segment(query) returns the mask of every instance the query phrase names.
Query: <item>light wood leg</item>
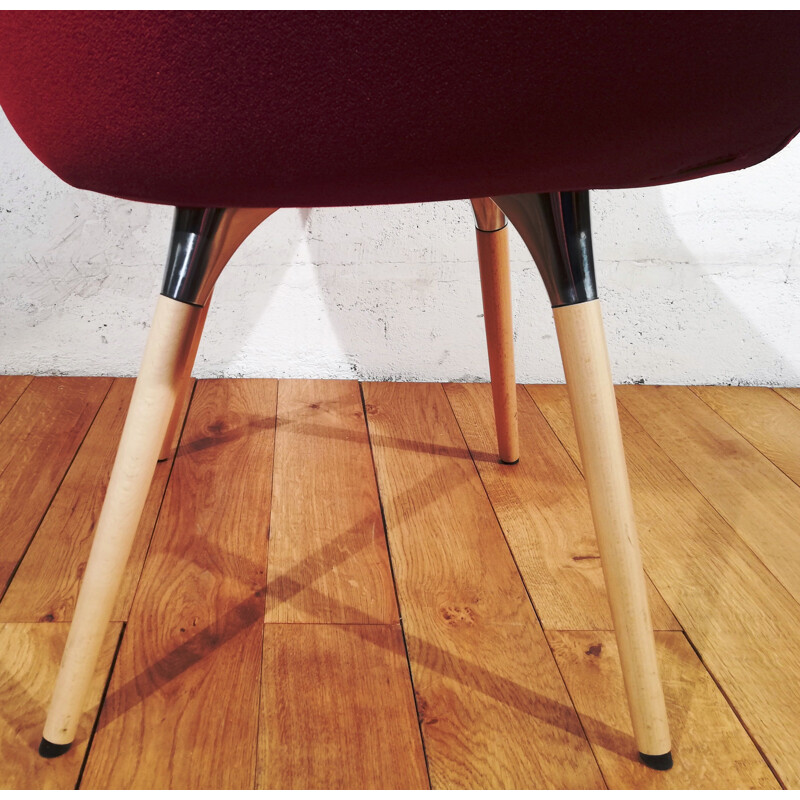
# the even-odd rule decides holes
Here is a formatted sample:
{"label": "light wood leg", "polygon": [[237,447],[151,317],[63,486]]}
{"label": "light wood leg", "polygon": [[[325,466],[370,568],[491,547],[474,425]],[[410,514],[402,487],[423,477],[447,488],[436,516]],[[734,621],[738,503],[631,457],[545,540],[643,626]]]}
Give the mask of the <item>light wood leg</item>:
{"label": "light wood leg", "polygon": [[197,315],[191,344],[181,371],[180,388],[158,459],[160,461],[170,458],[177,446],[180,433],[180,424],[188,396],[192,388],[191,375],[196,358],[211,300],[210,296]]}
{"label": "light wood leg", "polygon": [[595,300],[553,309],[567,384],[615,629],[636,742],[646,764],[665,770],[672,765],[670,740],[663,693],[658,673],[653,632],[648,608],[643,568],[639,549],[618,415],[599,302]]}
{"label": "light wood leg", "polygon": [[86,692],[94,671],[99,651],[126,564],[181,382],[200,308],[160,296],[109,483],[82,584],[46,723],[40,753],[51,758],[65,751],[74,738]]}
{"label": "light wood leg", "polygon": [[510,274],[507,226],[498,230],[490,231],[476,230],[477,244],[493,400],[500,460],[510,465],[519,461],[519,450],[511,300]]}

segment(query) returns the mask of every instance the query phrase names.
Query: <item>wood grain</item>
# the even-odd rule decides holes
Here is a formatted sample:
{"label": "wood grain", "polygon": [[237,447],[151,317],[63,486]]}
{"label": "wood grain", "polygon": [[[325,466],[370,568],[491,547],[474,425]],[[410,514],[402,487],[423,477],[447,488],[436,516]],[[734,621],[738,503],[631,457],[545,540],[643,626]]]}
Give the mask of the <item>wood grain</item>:
{"label": "wood grain", "polygon": [[0,555],[0,593],[4,590],[33,536],[112,382],[111,378],[35,378],[0,424],[0,517],[3,521]]}
{"label": "wood grain", "polygon": [[[95,528],[107,487],[110,473],[133,388],[134,379],[116,379],[106,397],[0,605],[0,621],[71,621]],[[111,619],[126,620],[141,572],[171,467],[171,461],[158,464]]]}
{"label": "wood grain", "polygon": [[68,631],[68,624],[52,624],[2,623],[0,629],[0,789],[70,789],[75,788],[121,630],[120,623],[110,626],[103,644],[97,669],[93,678],[75,742],[67,753],[55,759],[43,759],[38,753],[46,712]]}
{"label": "wood grain", "polygon": [[[624,407],[620,407],[620,419],[626,448],[644,558],[651,577],[707,667],[729,699],[747,729],[786,786],[800,789],[800,738],[797,733],[800,708],[800,606],[690,482]],[[565,446],[571,450],[574,437],[565,386],[557,387],[529,387],[534,399]],[[635,386],[633,392],[649,387]]]}
{"label": "wood grain", "polygon": [[723,419],[745,438],[796,484],[800,485],[800,449],[797,444],[800,440],[800,411],[770,388],[756,387],[739,387],[704,386],[691,389]]}
{"label": "wood grain", "polygon": [[394,589],[359,385],[353,381],[281,381],[279,385],[268,578],[266,620],[272,622],[387,623],[398,619]]}
{"label": "wood grain", "polygon": [[136,596],[82,784],[88,788],[250,788],[254,785],[268,522],[269,517],[276,396],[275,381],[252,380],[244,381],[199,381],[156,529]]}
{"label": "wood grain", "polygon": [[[525,390],[533,400],[557,438],[576,466],[582,474],[582,463],[566,386],[562,384],[549,384],[545,385],[526,385]],[[628,454],[626,444],[626,455],[630,466],[630,454]]]}
{"label": "wood grain", "polygon": [[0,375],[0,422],[4,418],[14,405],[33,379],[33,376],[24,376]]}
{"label": "wood grain", "polygon": [[800,388],[775,388],[774,391],[797,408],[800,408]]}
{"label": "wood grain", "polygon": [[[521,449],[524,456],[516,466],[502,465],[492,451],[491,421],[492,405],[489,387],[484,384],[448,384],[445,388],[452,407],[539,617],[545,630],[609,630],[613,628],[584,479],[523,387],[518,388],[518,413]],[[648,579],[648,598],[656,629],[676,630],[681,627]]]}
{"label": "wood grain", "polygon": [[258,778],[258,789],[421,789],[429,786],[402,634],[399,625],[271,625],[265,627]]}
{"label": "wood grain", "polygon": [[613,634],[606,632],[551,632],[547,635],[609,789],[776,789],[780,786],[748,735],[681,632],[660,632],[655,635],[673,742],[674,767],[668,771],[657,771],[644,766],[639,760],[626,703],[618,650]]}
{"label": "wood grain", "polygon": [[[604,785],[597,768],[586,769],[582,721],[610,786],[773,786],[701,670],[706,666],[784,785],[800,789],[800,606],[625,408],[619,407],[644,558],[653,580],[685,629],[703,664],[675,634],[658,634],[659,656],[674,737],[675,768],[670,774],[642,771],[632,754],[610,632],[552,632],[548,634],[583,720],[578,721],[514,569],[498,544],[498,527],[439,387],[365,386],[386,513],[417,702],[435,786],[489,786]],[[199,385],[203,411],[176,463],[169,521],[159,523],[129,624],[109,698],[82,786],[255,786],[278,786],[309,779],[364,786],[371,768],[378,777],[417,774],[408,696],[398,666],[403,647],[393,625],[267,625],[268,648],[262,654],[264,524],[270,504],[247,487],[252,479],[268,490],[269,445],[275,396],[241,381]],[[35,753],[66,633],[66,624],[0,624],[0,788],[70,788],[77,780],[94,711],[87,714],[74,747],[64,757],[46,762]],[[572,485],[546,430],[535,425],[518,468],[537,458],[530,491],[562,508],[557,483]],[[447,386],[481,473],[496,456],[494,446],[479,446],[481,420],[489,414],[483,435],[494,440],[488,387],[466,387],[464,414]],[[579,467],[565,387],[528,387],[541,413]],[[81,484],[92,493],[91,459],[105,451],[93,438],[106,423],[121,391],[116,381],[52,503],[62,503],[78,465],[86,463]],[[26,424],[16,418],[16,438],[46,429],[50,413],[40,385],[57,379],[34,379],[10,411],[13,420],[31,389],[40,393]],[[111,628],[92,691],[96,707],[121,626]],[[16,455],[0,449],[0,471],[25,455],[25,448],[7,435]],[[510,498],[508,514],[552,514],[546,502],[514,512]],[[349,549],[323,554],[325,564],[352,556]],[[87,379],[58,379],[72,395]],[[394,762],[361,763],[355,754],[362,752]],[[317,431],[319,438],[338,436],[339,422]],[[376,753],[371,738],[398,740]],[[27,559],[13,577],[8,599],[27,568]],[[51,510],[30,547],[32,556],[50,519]],[[43,466],[48,447],[33,440]],[[13,500],[24,507],[28,483]],[[259,692],[265,704],[257,726]],[[49,560],[43,547],[34,560]],[[532,405],[520,394],[520,409]]]}
{"label": "wood grain", "polygon": [[651,436],[797,600],[800,601],[800,527],[800,488],[722,419],[687,387],[620,386],[619,399]]}
{"label": "wood grain", "polygon": [[387,527],[405,635],[421,719],[431,781],[434,788],[596,788],[604,785],[502,534],[440,384],[364,384],[370,434]]}

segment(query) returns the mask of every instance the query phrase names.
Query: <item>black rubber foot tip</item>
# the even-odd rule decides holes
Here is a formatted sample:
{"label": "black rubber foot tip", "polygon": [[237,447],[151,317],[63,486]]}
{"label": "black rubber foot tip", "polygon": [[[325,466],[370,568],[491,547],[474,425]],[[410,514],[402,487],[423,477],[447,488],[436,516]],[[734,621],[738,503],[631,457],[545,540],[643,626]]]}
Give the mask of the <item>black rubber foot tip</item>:
{"label": "black rubber foot tip", "polygon": [[62,744],[55,744],[43,738],[42,739],[39,746],[39,755],[45,758],[55,758],[64,754],[70,749],[72,743]]}
{"label": "black rubber foot tip", "polygon": [[502,459],[500,459],[500,463],[507,465],[513,465],[518,464],[520,459],[519,458],[514,461],[506,461]]}
{"label": "black rubber foot tip", "polygon": [[653,769],[663,771],[670,770],[673,766],[673,760],[671,752],[660,755],[649,755],[640,752],[639,755],[642,762],[647,766]]}

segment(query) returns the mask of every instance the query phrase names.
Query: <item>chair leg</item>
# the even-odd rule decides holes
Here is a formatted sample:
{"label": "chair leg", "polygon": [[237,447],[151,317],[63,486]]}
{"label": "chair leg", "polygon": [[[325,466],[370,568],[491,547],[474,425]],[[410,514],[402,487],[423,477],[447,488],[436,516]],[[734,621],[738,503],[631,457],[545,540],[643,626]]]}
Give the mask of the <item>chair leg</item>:
{"label": "chair leg", "polygon": [[593,271],[588,192],[506,196],[494,198],[521,234],[536,261],[550,295],[566,379],[618,645],[635,738],[642,762],[656,769],[669,769],[673,764],[664,696],[658,673],[654,638],[650,617],[613,384]]}
{"label": "chair leg", "polygon": [[74,738],[97,659],[171,417],[184,381],[195,332],[216,278],[237,247],[258,224],[276,209],[177,209],[163,289],[156,310],[91,549],[38,752],[49,759],[67,752]]}
{"label": "chair leg", "polygon": [[181,419],[187,399],[192,387],[191,374],[196,358],[211,300],[210,296],[207,302],[202,306],[193,326],[191,345],[181,370],[180,387],[159,455],[159,462],[170,458],[177,446]]}
{"label": "chair leg", "polygon": [[664,698],[659,678],[642,562],[640,554],[626,465],[599,300],[555,308],[553,312],[579,446],[615,628],[636,741],[644,762],[656,767],[671,765],[669,735]]}
{"label": "chair leg", "polygon": [[476,220],[476,232],[478,256],[494,409],[500,462],[513,465],[519,461],[519,442],[518,433],[512,314],[507,222],[504,215],[490,198],[472,199]]}
{"label": "chair leg", "polygon": [[83,581],[40,747],[41,754],[48,758],[66,751],[73,739],[80,717],[84,698],[93,674],[100,647],[105,633],[155,467],[158,454],[180,384],[181,368],[191,342],[192,331],[200,308],[161,296],[158,302],[140,372],[135,387]]}

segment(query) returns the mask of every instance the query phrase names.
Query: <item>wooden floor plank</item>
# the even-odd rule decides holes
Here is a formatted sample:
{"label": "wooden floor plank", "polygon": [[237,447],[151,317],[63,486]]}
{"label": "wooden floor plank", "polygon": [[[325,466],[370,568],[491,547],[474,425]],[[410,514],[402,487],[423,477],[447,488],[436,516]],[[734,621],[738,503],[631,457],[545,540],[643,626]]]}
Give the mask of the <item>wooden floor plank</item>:
{"label": "wooden floor plank", "polygon": [[279,385],[266,613],[267,622],[388,623],[398,619],[394,589],[359,385],[354,381],[281,381]]}
{"label": "wooden floor plank", "polygon": [[441,385],[435,384],[364,384],[364,391],[371,439],[389,539],[405,635],[421,720],[433,788],[591,788],[604,785],[564,686]]}
{"label": "wooden floor plank", "polygon": [[1,375],[0,378],[0,420],[1,422],[34,378],[29,376]]}
{"label": "wooden floor plank", "polygon": [[67,753],[55,759],[43,759],[38,753],[44,722],[69,628],[68,624],[30,623],[2,623],[0,627],[0,789],[73,789],[76,785],[121,630],[120,623],[110,626],[101,650],[97,669],[92,681],[75,742]]}
{"label": "wooden floor plank", "polygon": [[[501,465],[497,456],[491,388],[489,384],[448,384],[445,389],[480,475],[545,630],[609,630],[613,628],[584,479],[528,394],[519,386],[517,399],[521,458],[517,465]],[[649,600],[655,629],[677,630],[681,627],[648,579]]]}
{"label": "wooden floor plank", "polygon": [[775,388],[774,391],[797,408],[800,408],[800,388]]}
{"label": "wooden floor plank", "polygon": [[[525,389],[542,413],[547,422],[578,469],[582,472],[582,463],[570,405],[565,385],[553,384],[541,385],[526,385]],[[630,457],[626,448],[626,454],[630,465]]]}
{"label": "wooden floor plank", "polygon": [[35,378],[0,424],[0,518],[3,522],[0,538],[0,594],[4,591],[12,575],[31,540],[112,382],[111,378]]}
{"label": "wooden floor plank", "polygon": [[[104,401],[0,605],[0,621],[71,621],[81,579],[87,561],[96,523],[101,509],[134,383],[134,379],[116,379]],[[157,467],[114,610],[112,619],[126,621],[171,468],[171,458]]]}
{"label": "wooden floor plank", "polygon": [[[800,606],[623,406],[619,409],[645,566],[702,659],[735,708],[742,721],[784,783],[791,788],[800,788],[800,611]],[[531,394],[564,445],[580,464],[565,386],[531,387]],[[648,387],[635,386],[634,392]]]}
{"label": "wooden floor plank", "polygon": [[277,382],[260,380],[233,381],[198,381],[181,444],[137,592],[82,783],[87,788],[254,788],[266,564]]}
{"label": "wooden floor plank", "polygon": [[691,388],[699,397],[740,434],[744,437],[786,475],[800,486],[800,411],[770,388],[753,387],[701,386]]}
{"label": "wooden floor plank", "polygon": [[258,778],[258,789],[421,789],[429,786],[403,639],[399,625],[290,625],[268,624],[265,629]]}
{"label": "wooden floor plank", "polygon": [[605,786],[596,764],[587,753],[585,736],[560,677],[553,669],[553,657],[542,637],[542,628],[524,614],[518,623],[495,624],[480,622],[476,605],[452,604],[441,609],[438,620],[434,611],[428,611],[416,625],[405,620],[406,639],[432,787],[443,789],[490,789],[601,788]]}
{"label": "wooden floor plank", "polygon": [[553,632],[546,633],[609,788],[616,789],[776,789],[780,786],[745,730],[681,632],[656,632],[656,642],[672,737],[673,769],[666,771],[652,770],[630,755],[633,732],[627,707],[616,641],[611,632]]}
{"label": "wooden floor plank", "polygon": [[654,440],[718,511],[796,599],[800,602],[800,488],[722,419],[687,387],[621,386],[618,392],[620,400]]}

